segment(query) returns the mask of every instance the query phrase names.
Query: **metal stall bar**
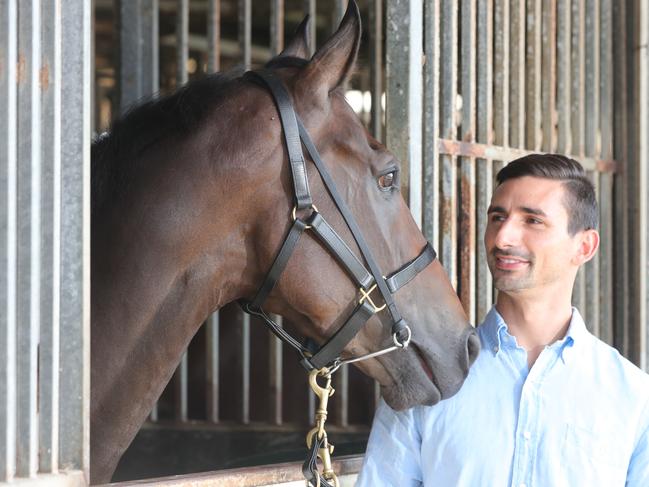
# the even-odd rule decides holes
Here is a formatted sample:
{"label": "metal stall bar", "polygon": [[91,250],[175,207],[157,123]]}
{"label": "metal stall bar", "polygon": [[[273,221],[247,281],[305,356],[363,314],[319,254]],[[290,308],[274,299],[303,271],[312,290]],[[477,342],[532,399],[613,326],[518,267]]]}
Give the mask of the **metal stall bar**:
{"label": "metal stall bar", "polygon": [[[614,334],[613,339],[615,347],[623,354],[628,354],[628,332],[630,312],[630,300],[627,288],[630,268],[629,255],[629,228],[628,213],[629,209],[628,192],[629,181],[626,172],[613,180],[615,198],[614,203],[614,220],[615,224],[614,243],[615,252],[613,265],[615,270],[614,277]],[[629,83],[627,77],[628,62],[627,53],[627,19],[626,4],[622,2],[613,2],[613,16],[615,39],[613,43],[613,56],[614,64],[613,75],[614,93],[613,104],[615,108],[614,115],[614,157],[628,165],[631,149],[629,144],[628,115],[629,111],[627,95]]]}
{"label": "metal stall bar", "polygon": [[41,267],[41,312],[39,355],[39,472],[56,472],[58,468],[59,431],[58,426],[59,383],[60,283],[60,268],[61,176],[61,41],[61,19],[60,2],[43,2],[42,18],[47,20],[42,22],[41,30],[42,44],[42,65],[40,69],[42,152],[41,214],[42,218]]}
{"label": "metal stall bar", "polygon": [[335,0],[335,2],[332,14],[332,22],[331,31],[332,33],[336,31],[343,17],[348,4],[348,0]]}
{"label": "metal stall bar", "polygon": [[[556,87],[557,119],[557,152],[563,154],[570,153],[572,149],[571,142],[571,0],[557,0],[557,22]],[[608,158],[613,158],[611,153]]]}
{"label": "metal stall bar", "polygon": [[37,404],[38,360],[37,356],[40,320],[40,246],[41,242],[40,227],[41,223],[40,206],[41,165],[39,67],[40,55],[40,1],[21,1],[18,7],[18,148],[17,197],[18,227],[17,238],[17,357],[17,455],[16,474],[20,477],[35,476],[38,468],[38,427]]}
{"label": "metal stall bar", "polygon": [[[271,424],[279,425],[283,424],[283,344],[280,339],[273,334],[269,335],[269,419]],[[271,4],[270,27],[270,48],[272,57],[277,55],[284,49],[284,0],[273,0]],[[283,326],[283,318],[278,315],[274,315],[273,319],[279,326]],[[311,28],[315,28],[314,23]]]}
{"label": "metal stall bar", "polygon": [[[507,137],[508,127],[509,40],[509,1],[497,0],[485,0],[478,2],[478,61],[477,72],[478,79],[477,104],[477,139],[480,143],[491,144],[495,135],[496,143],[502,144]],[[476,200],[476,232],[477,252],[476,275],[476,323],[481,322],[493,304],[492,279],[488,268],[485,248],[482,244],[487,222],[487,212],[493,189],[493,163],[490,159],[476,158],[477,195]],[[495,77],[494,74],[494,44],[495,48]]]}
{"label": "metal stall bar", "polygon": [[[586,5],[585,32],[585,79],[584,96],[585,108],[584,145],[585,155],[594,156],[600,154],[599,113],[599,64],[600,56],[599,41],[600,37],[599,12],[599,0],[587,0]],[[599,335],[599,263],[601,254],[597,253],[593,259],[584,266],[586,306],[583,311],[586,324],[595,335]],[[599,184],[599,174],[590,172],[589,176],[594,187],[599,200],[600,191]]]}
{"label": "metal stall bar", "polygon": [[422,197],[424,202],[423,207],[423,232],[425,236],[432,244],[434,248],[439,249],[440,231],[439,185],[440,181],[440,158],[437,147],[440,127],[439,108],[440,80],[440,39],[441,35],[440,0],[434,0],[426,3],[425,8],[424,50],[425,54],[424,75],[424,108],[423,177],[423,184]]}
{"label": "metal stall bar", "polygon": [[61,72],[66,74],[61,79],[61,189],[60,282],[60,411],[59,468],[82,470],[88,479],[89,453],[90,342],[90,196],[91,58],[91,31],[92,3],[84,0],[66,0],[61,2]]}
{"label": "metal stall bar", "polygon": [[423,7],[421,2],[389,1],[387,7],[387,16],[390,20],[386,25],[386,67],[387,89],[386,124],[386,144],[402,163],[402,191],[417,224],[421,227],[422,217],[421,184],[422,160],[422,112],[421,108],[422,90],[422,79]]}
{"label": "metal stall bar", "polygon": [[649,332],[648,319],[649,296],[647,282],[649,245],[648,241],[649,223],[649,198],[648,194],[649,184],[649,23],[649,8],[645,2],[638,0],[637,5],[639,19],[636,54],[637,58],[639,84],[638,89],[638,160],[637,172],[638,196],[638,264],[634,281],[638,286],[638,328],[637,332],[638,342],[638,364],[643,370],[647,370],[648,361],[647,334]]}
{"label": "metal stall bar", "polygon": [[219,72],[220,66],[221,20],[220,10],[221,8],[221,0],[209,0],[207,19],[207,38],[208,42],[207,49],[207,71],[210,73]]}
{"label": "metal stall bar", "polygon": [[542,115],[541,102],[541,80],[542,58],[541,54],[542,42],[542,0],[526,0],[527,13],[526,18],[526,38],[525,42],[526,52],[525,62],[526,82],[525,113],[525,148],[539,152],[541,148],[541,119]]}
{"label": "metal stall bar", "polygon": [[[457,71],[458,59],[458,4],[453,0],[443,0],[441,5],[440,84],[439,100],[440,110],[440,137],[447,139],[454,140],[456,136]],[[457,237],[457,179],[455,157],[445,153],[440,159],[441,163],[440,228],[441,234],[439,252],[441,262],[449,275],[452,286],[457,290],[457,261],[456,257],[457,249],[456,245]]]}
{"label": "metal stall bar", "polygon": [[546,0],[542,3],[541,26],[542,49],[541,56],[541,63],[543,76],[541,76],[541,106],[542,136],[541,149],[545,152],[556,152],[555,120],[556,116],[556,92],[557,80],[556,76],[557,68],[556,64],[557,36],[557,0]]}
{"label": "metal stall bar", "polygon": [[[599,274],[600,287],[599,300],[599,337],[609,344],[613,345],[613,264],[614,260],[613,239],[613,180],[612,175],[600,172],[600,198],[599,202],[600,212],[600,248],[599,252],[601,256]],[[605,158],[613,158],[613,63],[612,54],[614,37],[613,32],[612,4],[611,0],[601,0],[600,9],[600,112],[599,128],[601,136],[601,149],[598,157]]]}
{"label": "metal stall bar", "polygon": [[17,195],[17,84],[18,69],[17,26],[18,21],[17,2],[13,0],[0,3],[0,63],[3,67],[0,71],[0,250],[0,433],[0,481],[12,481],[16,467],[16,341],[16,297],[17,293],[16,284],[17,277],[16,258],[17,211],[16,207]]}
{"label": "metal stall bar", "polygon": [[[585,47],[585,0],[573,0],[571,17],[572,21],[571,64],[572,69],[571,78],[572,85],[571,90],[572,109],[571,116],[572,149],[575,154],[583,155],[585,143]],[[573,291],[573,302],[582,312],[586,305],[586,277],[585,272],[582,267],[578,272]]]}
{"label": "metal stall bar", "polygon": [[495,5],[494,20],[495,24],[494,29],[496,37],[494,44],[494,62],[495,60],[494,75],[494,142],[498,145],[506,146],[509,145],[509,53],[510,46],[509,39],[509,29],[510,25],[509,12],[509,4],[508,0],[494,0]]}
{"label": "metal stall bar", "polygon": [[[242,366],[241,371],[241,393],[239,417],[241,423],[246,424],[250,422],[250,374],[251,370],[250,365],[251,352],[250,347],[250,316],[237,308],[238,324],[241,328],[241,362]],[[252,7],[251,0],[238,0],[238,20],[239,24],[238,37],[244,70],[250,69],[251,63],[252,23]]]}
{"label": "metal stall bar", "polygon": [[[220,382],[219,375],[220,371],[219,364],[220,313],[217,309],[208,319],[206,324],[206,417],[208,422],[216,423],[220,420],[219,404]],[[221,5],[221,0],[210,0],[207,15],[207,67],[208,73],[217,72],[220,68],[221,19],[220,11]]]}
{"label": "metal stall bar", "polygon": [[371,89],[371,116],[370,129],[373,136],[378,140],[382,140],[383,134],[383,110],[382,106],[383,92],[383,0],[375,0],[370,3],[369,12],[369,21],[370,51],[369,55],[370,65]]}
{"label": "metal stall bar", "polygon": [[309,49],[309,56],[312,56],[316,49],[316,44],[317,40],[316,36],[317,30],[317,17],[316,0],[303,0],[303,10],[305,15],[309,15],[311,22],[311,27],[309,31],[308,45]]}
{"label": "metal stall bar", "polygon": [[119,100],[120,112],[124,113],[132,104],[143,98],[159,91],[159,25],[158,0],[120,0],[119,7],[120,60],[119,67]]}
{"label": "metal stall bar", "polygon": [[[459,159],[460,177],[460,230],[457,243],[459,247],[458,251],[460,256],[458,283],[458,289],[460,298],[470,323],[476,323],[475,288],[476,260],[475,255],[476,249],[476,175],[474,159],[463,157]],[[471,142],[475,141],[476,123],[476,65],[477,37],[476,0],[462,0],[461,7],[461,87],[462,99],[461,140]]]}
{"label": "metal stall bar", "polygon": [[525,3],[519,0],[511,0],[510,7],[511,24],[510,31],[510,50],[511,60],[510,83],[510,131],[509,146],[522,149],[525,145],[525,26]]}
{"label": "metal stall bar", "polygon": [[[189,0],[177,0],[176,8],[176,89],[186,84],[188,80],[188,73],[187,69],[189,54]],[[186,349],[183,354],[179,365],[174,374],[173,380],[174,390],[174,409],[175,419],[185,423],[188,419],[188,385],[189,381],[188,376],[188,353]]]}

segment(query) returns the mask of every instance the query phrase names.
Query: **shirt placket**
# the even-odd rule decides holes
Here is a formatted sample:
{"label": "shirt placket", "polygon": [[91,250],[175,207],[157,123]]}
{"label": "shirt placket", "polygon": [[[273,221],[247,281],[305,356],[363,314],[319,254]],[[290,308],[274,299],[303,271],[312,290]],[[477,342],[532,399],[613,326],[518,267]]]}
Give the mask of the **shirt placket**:
{"label": "shirt placket", "polygon": [[546,348],[539,356],[523,384],[519,406],[518,421],[516,427],[512,479],[511,487],[532,487],[533,472],[539,437],[540,412],[540,391],[542,380],[546,373],[551,361],[550,359],[551,351]]}

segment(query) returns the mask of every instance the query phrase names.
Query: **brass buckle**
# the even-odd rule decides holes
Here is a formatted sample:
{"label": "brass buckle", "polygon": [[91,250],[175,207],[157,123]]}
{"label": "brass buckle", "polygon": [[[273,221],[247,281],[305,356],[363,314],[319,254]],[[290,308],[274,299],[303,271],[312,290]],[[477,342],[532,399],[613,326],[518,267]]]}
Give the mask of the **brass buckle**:
{"label": "brass buckle", "polygon": [[367,291],[362,288],[358,288],[362,295],[358,302],[359,304],[363,303],[366,299],[373,308],[375,313],[377,313],[381,311],[387,307],[387,303],[379,307],[375,304],[370,296],[372,292],[377,286],[376,282]]}

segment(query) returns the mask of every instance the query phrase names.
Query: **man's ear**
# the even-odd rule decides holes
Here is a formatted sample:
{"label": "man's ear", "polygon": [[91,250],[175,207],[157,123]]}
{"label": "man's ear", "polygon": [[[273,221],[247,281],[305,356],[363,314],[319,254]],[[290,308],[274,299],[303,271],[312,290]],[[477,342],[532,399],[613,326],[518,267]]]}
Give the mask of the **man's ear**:
{"label": "man's ear", "polygon": [[308,14],[298,26],[293,37],[283,50],[277,57],[292,57],[304,59],[309,59],[309,32],[310,18]]}
{"label": "man's ear", "polygon": [[573,257],[574,263],[580,266],[592,259],[598,249],[600,240],[599,233],[593,229],[580,231],[577,238],[579,238],[577,252],[575,256]]}
{"label": "man's ear", "polygon": [[301,90],[305,93],[309,93],[316,97],[316,102],[323,103],[328,97],[330,92],[344,84],[351,75],[355,64],[361,38],[361,22],[359,10],[354,0],[349,0],[347,10],[338,29],[313,56],[307,65],[303,68],[298,82]]}

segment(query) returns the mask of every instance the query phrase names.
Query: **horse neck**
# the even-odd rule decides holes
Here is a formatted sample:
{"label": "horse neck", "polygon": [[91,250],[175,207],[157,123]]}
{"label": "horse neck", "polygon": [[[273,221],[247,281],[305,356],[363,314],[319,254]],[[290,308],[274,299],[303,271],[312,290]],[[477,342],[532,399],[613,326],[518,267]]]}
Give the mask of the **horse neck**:
{"label": "horse neck", "polygon": [[215,194],[228,201],[227,191],[238,192],[227,177],[229,189],[203,185],[204,191],[196,181],[206,180],[201,161],[208,162],[205,153],[183,153],[183,160],[191,160],[191,167],[179,171],[166,162],[164,149],[150,155],[151,162],[138,160],[143,172],[154,170],[159,176],[134,180],[130,194],[114,207],[104,209],[93,217],[92,242],[91,427],[91,452],[95,480],[105,480],[110,477],[118,459],[130,443],[172,375],[192,337],[210,312],[246,292],[246,284],[240,276],[246,276],[247,248],[241,224],[231,217],[237,212],[226,205],[213,204]]}

